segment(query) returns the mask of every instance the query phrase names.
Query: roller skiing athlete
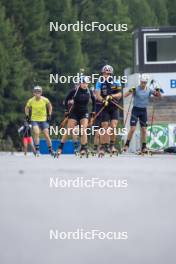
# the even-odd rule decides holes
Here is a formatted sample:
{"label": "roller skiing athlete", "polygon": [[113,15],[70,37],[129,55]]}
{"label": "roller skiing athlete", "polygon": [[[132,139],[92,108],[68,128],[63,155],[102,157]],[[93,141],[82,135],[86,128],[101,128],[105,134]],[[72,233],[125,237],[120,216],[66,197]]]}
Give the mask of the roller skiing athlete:
{"label": "roller skiing athlete", "polygon": [[32,125],[30,124],[25,120],[22,126],[18,129],[18,133],[22,136],[23,147],[24,151],[24,155],[27,155],[28,147],[29,146],[30,146],[34,154],[35,155],[36,155],[36,151],[34,145],[33,146],[32,131]]}
{"label": "roller skiing athlete", "polygon": [[136,87],[131,88],[129,91],[124,94],[124,98],[132,94],[133,98],[134,98],[132,111],[131,112],[130,126],[130,130],[127,137],[127,141],[126,142],[123,150],[126,152],[128,150],[130,143],[131,140],[135,131],[138,119],[141,127],[142,137],[142,144],[141,151],[138,152],[138,154],[151,154],[146,145],[147,129],[147,108],[149,103],[149,99],[152,95],[156,97],[161,97],[161,93],[160,89],[156,88],[151,89],[153,88],[147,86],[148,80],[148,76],[144,75],[142,75],[140,79],[140,85]]}
{"label": "roller skiing athlete", "polygon": [[37,156],[39,156],[39,148],[40,132],[42,131],[46,139],[48,147],[49,153],[54,156],[54,152],[52,148],[52,145],[49,133],[49,122],[51,119],[52,110],[52,106],[48,98],[42,96],[42,87],[38,86],[35,86],[33,90],[33,94],[34,96],[30,99],[28,101],[25,107],[26,120],[31,122],[32,127],[34,135],[34,140],[36,152]]}
{"label": "roller skiing athlete", "polygon": [[[79,147],[78,136],[79,135],[76,135],[80,133],[76,133],[75,134],[73,132],[72,136],[74,148],[74,154],[77,156],[79,153]],[[70,100],[68,100],[67,105],[68,113],[71,112],[74,104],[74,100],[72,99]],[[78,88],[78,85],[74,87],[75,91],[75,96]],[[76,129],[79,131],[79,125],[76,127],[78,128],[75,128],[75,132],[76,132]],[[67,114],[66,117],[67,118],[68,118]],[[65,103],[64,104],[65,106]]]}
{"label": "roller skiing athlete", "polygon": [[[80,124],[81,130],[81,140],[80,157],[84,156],[88,157],[89,153],[88,148],[87,127],[88,127],[89,116],[88,105],[91,98],[92,102],[92,113],[94,116],[95,112],[95,98],[92,91],[88,89],[89,78],[86,76],[81,76],[80,78],[79,85],[75,93],[75,89],[70,92],[67,96],[65,100],[65,116],[68,116],[67,131],[63,136],[61,140],[61,143],[56,154],[56,157],[59,157],[62,152],[64,145],[65,142],[69,134],[68,131],[70,130],[74,131],[75,127]],[[69,113],[68,108],[68,102],[69,100],[73,100],[73,106],[71,111]]]}
{"label": "roller skiing athlete", "polygon": [[[117,102],[121,99],[122,95],[121,88],[121,84],[119,80],[113,81],[113,70],[112,66],[108,65],[105,65],[102,69],[102,76],[101,76],[96,84],[96,91],[97,99],[103,104],[104,108],[102,112],[102,115],[101,126],[105,131],[105,135],[102,136],[102,143],[99,149],[99,157],[100,157],[104,156],[105,152],[110,153],[111,156],[115,154],[119,154],[115,146],[116,138],[114,131],[117,127],[118,123],[118,111],[117,107],[112,103],[114,102],[112,101]],[[108,135],[108,130],[109,126],[111,130],[111,136]]]}

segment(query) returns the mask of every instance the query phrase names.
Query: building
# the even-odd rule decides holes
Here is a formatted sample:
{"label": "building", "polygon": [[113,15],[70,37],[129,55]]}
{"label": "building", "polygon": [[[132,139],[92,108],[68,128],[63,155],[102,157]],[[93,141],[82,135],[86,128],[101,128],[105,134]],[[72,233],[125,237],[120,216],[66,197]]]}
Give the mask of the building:
{"label": "building", "polygon": [[[133,65],[132,69],[126,69],[125,74],[128,78],[128,82],[124,90],[126,91],[131,87],[139,85],[140,74],[147,74],[149,77],[149,86],[152,79],[154,81],[153,86],[161,87],[164,91],[163,97],[160,101],[158,98],[151,98],[148,114],[149,116],[149,126],[151,122],[153,114],[154,112],[153,126],[148,128],[148,147],[156,149],[161,149],[170,146],[176,145],[176,27],[143,27],[133,31]],[[131,145],[131,150],[134,151],[140,147],[140,130],[138,128]],[[125,109],[124,120],[127,119],[126,115],[129,106],[130,98],[124,99],[124,107]],[[127,122],[127,127],[129,127],[129,119]]]}

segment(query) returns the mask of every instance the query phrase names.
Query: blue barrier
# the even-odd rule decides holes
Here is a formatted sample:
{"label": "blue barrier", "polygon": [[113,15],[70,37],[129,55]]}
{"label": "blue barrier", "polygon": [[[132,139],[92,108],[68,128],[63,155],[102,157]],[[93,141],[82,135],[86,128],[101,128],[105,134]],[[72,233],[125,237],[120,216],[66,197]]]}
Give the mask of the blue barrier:
{"label": "blue barrier", "polygon": [[[74,154],[74,145],[72,140],[69,140],[65,142],[63,150],[63,152],[61,153],[66,154]],[[40,153],[43,154],[49,154],[49,153],[46,141],[45,139],[41,139],[40,142]],[[55,139],[53,140],[52,141],[52,146],[54,151],[56,151],[58,148],[60,144],[60,140]]]}

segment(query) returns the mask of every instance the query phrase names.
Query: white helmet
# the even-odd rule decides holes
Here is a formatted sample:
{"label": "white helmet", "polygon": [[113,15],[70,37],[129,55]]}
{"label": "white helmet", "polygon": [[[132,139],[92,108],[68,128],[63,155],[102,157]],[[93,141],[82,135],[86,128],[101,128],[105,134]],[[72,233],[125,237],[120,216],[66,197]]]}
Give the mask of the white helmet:
{"label": "white helmet", "polygon": [[40,86],[35,86],[33,89],[34,92],[38,91],[42,92],[42,87]]}
{"label": "white helmet", "polygon": [[145,74],[142,74],[140,78],[141,83],[142,82],[146,82],[147,83],[149,79],[149,76]]}
{"label": "white helmet", "polygon": [[113,74],[113,67],[109,65],[104,65],[106,66],[103,66],[101,71],[102,73],[107,72],[111,74]]}

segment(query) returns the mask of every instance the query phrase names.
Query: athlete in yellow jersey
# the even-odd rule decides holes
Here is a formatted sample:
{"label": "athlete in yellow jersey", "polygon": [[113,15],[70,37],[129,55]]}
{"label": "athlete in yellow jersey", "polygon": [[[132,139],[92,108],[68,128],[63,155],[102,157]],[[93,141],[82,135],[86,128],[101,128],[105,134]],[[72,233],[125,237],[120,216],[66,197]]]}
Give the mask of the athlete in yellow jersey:
{"label": "athlete in yellow jersey", "polygon": [[28,100],[26,105],[25,108],[26,119],[31,122],[34,134],[34,138],[35,146],[37,152],[39,155],[39,149],[40,131],[42,131],[46,139],[48,147],[50,154],[53,154],[52,146],[51,141],[49,134],[49,123],[48,123],[51,118],[52,110],[52,106],[50,102],[47,97],[42,96],[42,87],[38,86],[34,86],[33,92],[34,96],[30,99]]}

